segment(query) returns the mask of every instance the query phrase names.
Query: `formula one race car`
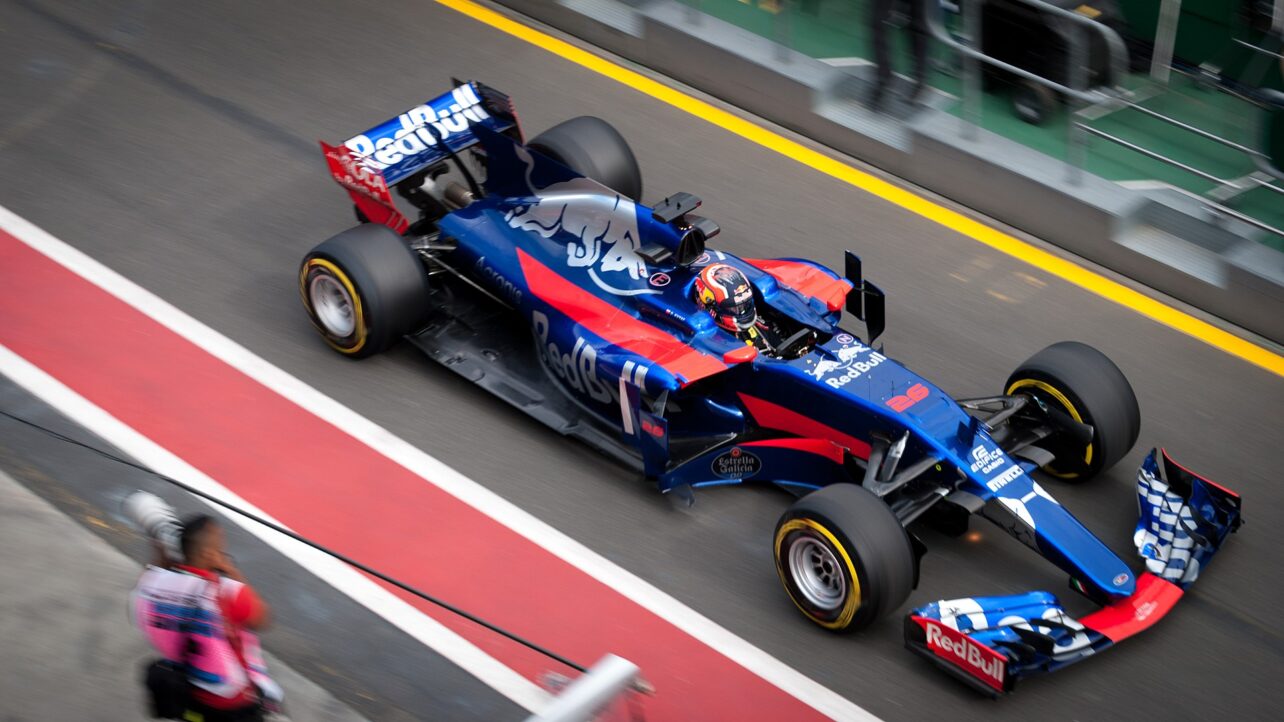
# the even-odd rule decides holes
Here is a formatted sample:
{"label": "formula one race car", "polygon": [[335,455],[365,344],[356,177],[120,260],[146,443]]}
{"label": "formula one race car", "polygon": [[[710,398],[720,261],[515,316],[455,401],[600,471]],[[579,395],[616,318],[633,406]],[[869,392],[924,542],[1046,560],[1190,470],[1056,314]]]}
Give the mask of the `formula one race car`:
{"label": "formula one race car", "polygon": [[[326,342],[343,355],[367,357],[404,338],[448,368],[557,430],[638,469],[662,491],[688,501],[696,488],[766,481],[799,495],[776,525],[773,546],[777,571],[787,593],[807,618],[831,631],[857,630],[900,608],[916,584],[923,546],[907,528],[916,519],[961,534],[973,513],[983,515],[1066,571],[1074,588],[1104,608],[1075,621],[1049,593],[942,601],[914,610],[905,621],[907,645],[983,693],[1002,694],[1023,678],[1075,662],[1149,626],[1167,612],[1240,522],[1240,497],[1152,453],[1140,472],[1137,546],[1148,570],[1139,576],[1072,516],[1031,476],[1036,470],[1068,480],[1085,480],[1116,464],[1135,444],[1140,424],[1136,397],[1120,370],[1101,353],[1079,342],[1055,343],[1019,365],[994,397],[955,400],[872,345],[884,327],[884,294],[862,276],[860,259],[848,251],[843,276],[806,259],[747,259],[707,246],[718,225],[693,213],[701,201],[688,193],[673,194],[652,207],[641,205],[641,176],[631,149],[612,127],[595,117],[575,117],[525,142],[508,97],[474,81],[335,146],[322,144],[332,176],[348,191],[361,224],[317,246],[303,260],[298,281],[306,311]],[[731,266],[746,283],[732,290],[774,334],[770,343],[747,340],[717,323],[697,278],[712,265]],[[844,309],[865,324],[864,340],[838,326]]]}

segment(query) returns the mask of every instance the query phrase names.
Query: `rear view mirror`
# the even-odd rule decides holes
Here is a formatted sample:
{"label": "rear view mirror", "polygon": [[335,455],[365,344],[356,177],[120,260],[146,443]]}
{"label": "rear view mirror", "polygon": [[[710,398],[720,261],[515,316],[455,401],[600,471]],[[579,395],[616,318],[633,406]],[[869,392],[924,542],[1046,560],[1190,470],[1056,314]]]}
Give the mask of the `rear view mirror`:
{"label": "rear view mirror", "polygon": [[863,296],[863,279],[861,259],[849,250],[845,254],[845,278],[853,285],[846,297],[846,310],[856,318],[863,319],[864,315]]}
{"label": "rear view mirror", "polygon": [[880,288],[863,278],[861,259],[849,250],[845,255],[845,277],[852,285],[846,300],[846,310],[858,319],[865,322],[868,337],[865,342],[872,346],[873,342],[885,330],[885,297]]}
{"label": "rear view mirror", "polygon": [[865,342],[872,346],[873,342],[885,329],[885,295],[877,286],[865,280],[863,290],[865,310],[864,319],[869,337]]}

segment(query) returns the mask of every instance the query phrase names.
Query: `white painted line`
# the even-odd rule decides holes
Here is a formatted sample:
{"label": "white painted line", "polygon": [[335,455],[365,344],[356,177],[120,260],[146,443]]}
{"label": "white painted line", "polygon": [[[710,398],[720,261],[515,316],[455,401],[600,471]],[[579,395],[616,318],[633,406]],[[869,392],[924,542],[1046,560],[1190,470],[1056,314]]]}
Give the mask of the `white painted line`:
{"label": "white painted line", "polygon": [[0,205],[0,228],[226,363],[365,444],[424,479],[485,514],[621,594],[794,697],[831,718],[847,720],[877,720],[871,713],[780,661],[532,515],[270,363],[95,260]]}
{"label": "white painted line", "polygon": [[[225,514],[227,518],[316,576],[482,681],[515,703],[534,713],[541,710],[553,699],[546,691],[489,655],[465,639],[338,560],[237,514]],[[137,461],[162,474],[178,479],[207,494],[276,523],[281,522],[150,440],[4,346],[0,344],[0,373]],[[204,502],[221,514],[225,511],[210,502]]]}

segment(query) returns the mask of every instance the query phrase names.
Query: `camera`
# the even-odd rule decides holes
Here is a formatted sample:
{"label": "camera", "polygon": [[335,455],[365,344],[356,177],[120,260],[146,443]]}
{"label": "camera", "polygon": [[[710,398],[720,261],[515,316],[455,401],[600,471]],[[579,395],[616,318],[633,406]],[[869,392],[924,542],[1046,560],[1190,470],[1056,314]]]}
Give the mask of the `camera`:
{"label": "camera", "polygon": [[182,562],[181,538],[183,527],[172,507],[159,497],[148,492],[139,490],[127,496],[122,505],[125,515],[154,541],[160,545],[167,558],[173,562]]}

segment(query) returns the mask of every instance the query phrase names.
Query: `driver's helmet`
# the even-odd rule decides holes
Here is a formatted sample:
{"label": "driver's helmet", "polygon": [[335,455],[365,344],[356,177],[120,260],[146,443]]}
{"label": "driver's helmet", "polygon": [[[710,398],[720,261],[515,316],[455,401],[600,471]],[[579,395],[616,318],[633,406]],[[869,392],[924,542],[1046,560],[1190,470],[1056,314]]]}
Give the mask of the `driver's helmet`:
{"label": "driver's helmet", "polygon": [[712,264],[701,270],[697,276],[695,283],[695,297],[714,318],[719,326],[735,334],[753,327],[757,320],[753,291],[749,281],[741,271],[727,264]]}

